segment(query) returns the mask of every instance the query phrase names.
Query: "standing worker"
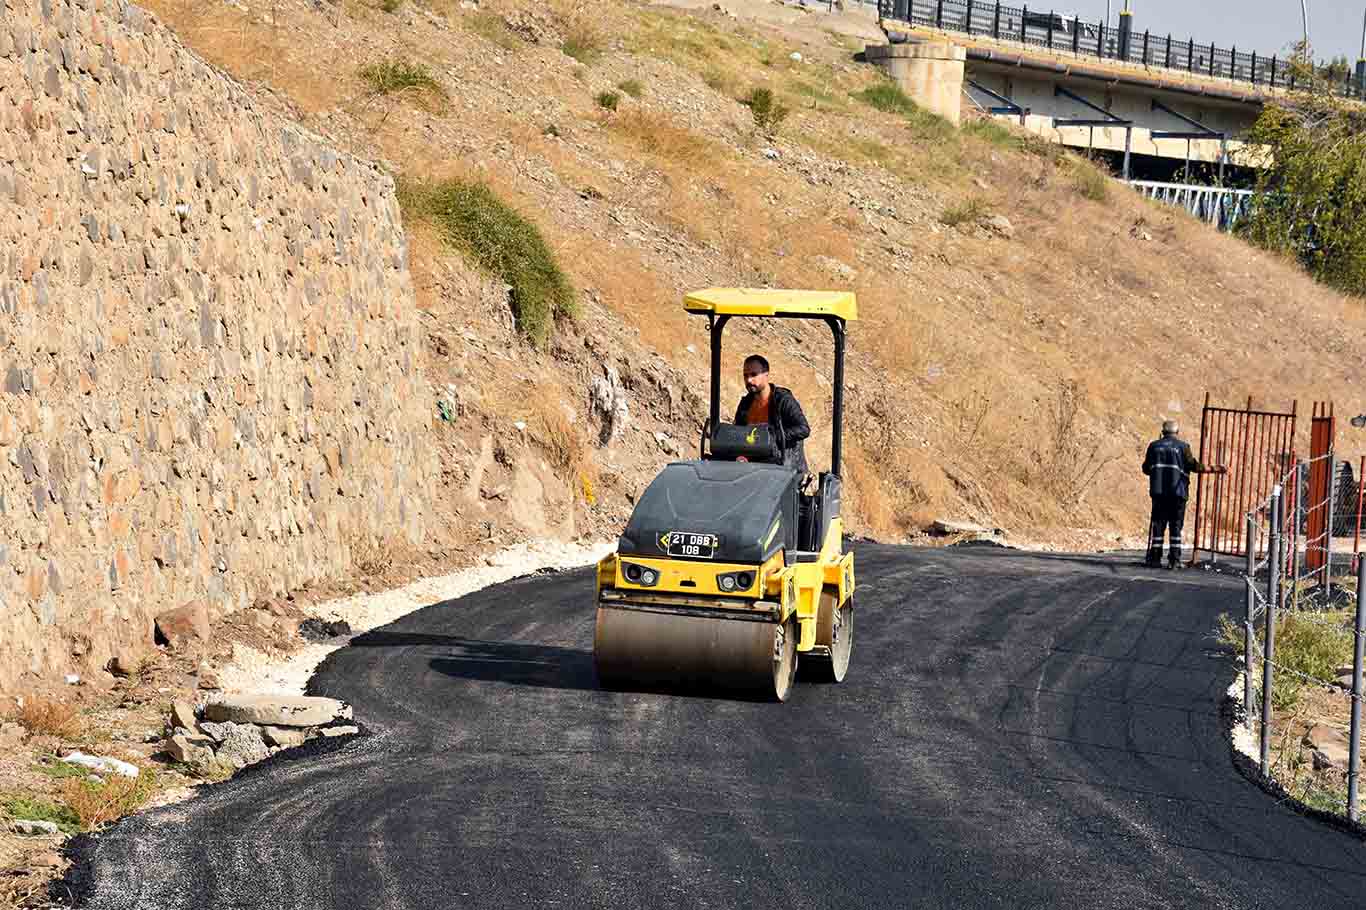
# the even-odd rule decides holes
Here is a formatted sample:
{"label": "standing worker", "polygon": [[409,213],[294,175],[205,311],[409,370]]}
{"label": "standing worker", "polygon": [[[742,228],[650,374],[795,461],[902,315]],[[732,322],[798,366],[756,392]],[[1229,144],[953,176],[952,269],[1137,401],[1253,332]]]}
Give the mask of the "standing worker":
{"label": "standing worker", "polygon": [[1170,526],[1170,546],[1167,564],[1168,569],[1176,569],[1180,561],[1182,546],[1182,533],[1189,490],[1190,473],[1222,473],[1227,469],[1220,467],[1206,467],[1194,457],[1188,443],[1178,437],[1179,425],[1175,420],[1167,420],[1162,424],[1161,437],[1149,444],[1142,467],[1143,473],[1149,477],[1150,496],[1152,501],[1149,543],[1144,565],[1153,568],[1161,568],[1165,532]]}

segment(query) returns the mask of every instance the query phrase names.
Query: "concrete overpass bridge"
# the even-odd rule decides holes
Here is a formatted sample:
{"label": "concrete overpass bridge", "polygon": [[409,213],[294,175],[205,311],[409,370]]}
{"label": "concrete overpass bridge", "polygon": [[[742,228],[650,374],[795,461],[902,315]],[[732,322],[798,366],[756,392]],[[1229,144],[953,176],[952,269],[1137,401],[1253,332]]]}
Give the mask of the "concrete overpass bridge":
{"label": "concrete overpass bridge", "polygon": [[[1258,154],[1239,139],[1255,121],[1266,103],[1295,89],[1295,71],[1281,58],[1134,29],[1131,14],[1124,13],[1119,29],[1069,16],[981,0],[878,0],[879,20],[891,43],[867,48],[866,58],[887,70],[914,100],[957,124],[966,106],[1014,120],[1032,132],[1063,145],[1110,154],[1126,179],[1133,175],[1162,179],[1187,178],[1194,163],[1223,176],[1229,168],[1240,169],[1245,178],[1258,163]],[[1341,93],[1360,98],[1366,79],[1366,60],[1339,84]]]}

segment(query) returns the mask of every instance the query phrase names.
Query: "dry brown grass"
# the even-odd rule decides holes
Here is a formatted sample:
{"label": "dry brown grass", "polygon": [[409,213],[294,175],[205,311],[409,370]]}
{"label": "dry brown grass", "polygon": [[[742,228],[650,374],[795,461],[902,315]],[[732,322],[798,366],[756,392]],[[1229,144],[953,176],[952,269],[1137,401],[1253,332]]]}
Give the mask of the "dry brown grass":
{"label": "dry brown grass", "polygon": [[19,709],[16,720],[33,735],[45,735],[68,739],[76,736],[80,733],[81,725],[77,709],[74,705],[60,700],[36,696],[25,699],[23,706]]}
{"label": "dry brown grass", "polygon": [[[871,66],[826,75],[815,47],[801,68],[788,63],[784,42],[712,16],[608,3],[559,3],[549,11],[559,43],[584,14],[637,59],[610,61],[622,70],[597,79],[640,72],[655,86],[700,79],[732,101],[709,97],[698,114],[657,110],[669,100],[657,92],[609,117],[592,111],[580,64],[556,58],[515,104],[436,116],[410,110],[367,140],[402,171],[438,179],[476,172],[521,209],[542,212],[540,227],[578,284],[640,331],[641,340],[680,365],[703,336],[677,307],[683,290],[708,284],[837,285],[815,260],[828,255],[856,269],[862,321],[851,330],[851,374],[866,390],[850,397],[892,400],[915,432],[892,443],[921,461],[909,475],[889,480],[876,429],[853,425],[846,446],[859,495],[851,498],[870,526],[898,534],[930,515],[978,514],[1008,528],[1141,527],[1146,498],[1132,462],[1175,398],[1190,425],[1204,389],[1233,400],[1251,393],[1277,404],[1358,388],[1347,352],[1366,325],[1359,304],[1315,286],[1291,265],[1134,196],[1088,165],[989,124],[948,135],[845,98],[879,81]],[[201,6],[187,38],[240,76],[266,79],[304,110],[354,87],[335,87],[325,31],[274,31],[215,7]],[[784,132],[782,162],[758,161],[748,116],[732,100],[758,84],[800,99]],[[952,203],[979,194],[1015,224],[1015,240],[986,239],[932,224]],[[780,357],[807,348],[823,368],[824,339],[769,333],[744,338]],[[437,140],[446,126],[486,147],[512,136],[516,155],[454,155]],[[805,402],[823,400],[815,369],[793,356],[783,376]],[[444,34],[441,52],[454,60],[488,53],[486,41],[456,28]],[[1070,430],[1060,439],[1054,431],[1057,390],[1069,382],[1081,392]],[[413,246],[413,268],[425,309],[436,291],[418,258],[432,254],[422,241]],[[899,210],[895,218],[850,203],[849,188],[876,194]],[[797,174],[788,143],[821,157],[810,185]],[[554,115],[572,141],[544,137],[546,101],[569,113]],[[540,178],[548,167],[570,191],[592,191],[585,206]],[[1153,371],[1155,357],[1180,364],[1175,384]],[[555,429],[528,421],[556,455]],[[360,25],[390,29],[395,17],[375,13]],[[419,36],[374,33],[402,49]],[[642,223],[619,228],[608,219],[623,211]],[[1027,463],[1041,453],[1053,463],[1046,475]],[[153,0],[154,9],[191,9],[191,4]],[[1090,453],[1121,460],[1087,469]],[[495,11],[519,7],[511,0],[493,0]]]}
{"label": "dry brown grass", "polygon": [[711,142],[676,123],[666,114],[650,110],[634,109],[626,113],[612,118],[607,123],[609,129],[634,145],[642,152],[681,167],[691,169],[714,168],[720,165],[723,152]]}
{"label": "dry brown grass", "polygon": [[85,778],[73,778],[63,781],[62,799],[76,814],[83,830],[89,831],[136,811],[149,801],[157,790],[157,776],[151,769],[142,769],[138,777],[130,778],[113,773],[101,784]]}
{"label": "dry brown grass", "polygon": [[[144,5],[169,26],[200,55],[244,81],[288,86],[288,98],[301,112],[309,114],[328,109],[342,101],[347,82],[336,77],[336,60],[327,46],[301,47],[275,19],[272,5],[252,5],[248,13],[226,5],[202,3],[195,0],[148,0]],[[289,15],[287,10],[274,8],[281,18]],[[352,12],[363,9],[357,5]]]}

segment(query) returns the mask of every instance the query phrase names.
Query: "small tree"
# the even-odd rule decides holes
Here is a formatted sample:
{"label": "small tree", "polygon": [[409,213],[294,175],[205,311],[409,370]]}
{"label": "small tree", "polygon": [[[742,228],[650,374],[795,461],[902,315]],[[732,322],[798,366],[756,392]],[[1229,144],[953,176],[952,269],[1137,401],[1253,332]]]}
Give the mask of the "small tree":
{"label": "small tree", "polygon": [[1248,134],[1248,154],[1265,166],[1259,171],[1256,201],[1244,231],[1253,241],[1265,247],[1295,256],[1317,279],[1353,294],[1366,294],[1366,112],[1329,95],[1306,94],[1285,105],[1267,107]]}
{"label": "small tree", "polygon": [[767,88],[754,87],[742,103],[749,107],[757,127],[764,132],[769,133],[775,132],[781,123],[788,115],[789,109],[776,100],[771,90]]}

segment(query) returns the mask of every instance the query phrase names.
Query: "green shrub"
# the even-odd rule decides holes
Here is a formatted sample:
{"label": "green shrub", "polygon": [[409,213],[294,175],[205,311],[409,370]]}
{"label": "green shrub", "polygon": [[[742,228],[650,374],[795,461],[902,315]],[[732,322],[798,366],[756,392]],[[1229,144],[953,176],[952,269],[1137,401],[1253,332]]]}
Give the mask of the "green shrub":
{"label": "green shrub", "polygon": [[428,93],[444,99],[446,95],[445,91],[433,77],[425,65],[403,61],[390,60],[361,67],[358,74],[369,86],[373,94],[384,95],[402,92]]}
{"label": "green shrub", "polygon": [[[1324,680],[1334,680],[1338,667],[1351,664],[1353,641],[1349,613],[1307,613],[1286,612],[1279,615],[1276,623],[1275,646],[1276,663],[1291,670]],[[1295,707],[1307,682],[1298,677],[1278,670],[1274,675],[1272,704],[1279,709],[1285,710]],[[1217,639],[1240,655],[1244,647],[1244,627],[1226,614],[1220,614]],[[1254,647],[1257,654],[1262,654],[1264,623],[1259,622],[1254,629]],[[1256,671],[1260,681],[1260,663]]]}
{"label": "green shrub", "polygon": [[620,83],[618,87],[621,91],[633,98],[638,99],[643,96],[643,87],[641,82],[631,78]]}
{"label": "green shrub", "polygon": [[402,5],[402,0],[380,0],[380,7],[384,12],[392,14],[396,12]]}
{"label": "green shrub", "polygon": [[501,48],[511,51],[519,49],[524,45],[522,39],[509,29],[506,20],[501,16],[491,11],[483,10],[462,16],[459,21],[468,29]]}
{"label": "green shrub", "polygon": [[1357,104],[1326,96],[1305,94],[1266,107],[1246,137],[1247,145],[1241,153],[1257,168],[1257,184],[1250,217],[1243,225],[1243,232],[1256,244],[1294,257],[1314,278],[1354,295],[1366,294],[1366,112]]}
{"label": "green shrub", "polygon": [[512,287],[510,301],[518,327],[537,347],[545,344],[557,318],[574,316],[576,311],[575,291],[537,227],[498,197],[486,184],[454,180],[433,184],[400,183],[399,198],[405,217],[434,223],[446,241]]}
{"label": "green shrub", "polygon": [[604,50],[604,41],[602,33],[585,21],[571,26],[561,47],[562,52],[586,66],[591,65],[600,58]]}
{"label": "green shrub", "polygon": [[972,198],[963,203],[946,209],[939,217],[940,222],[950,227],[956,227],[963,224],[972,224],[979,221],[988,214],[988,208],[985,202],[978,198]]}
{"label": "green shrub", "polygon": [[616,92],[610,91],[603,91],[598,94],[595,99],[598,106],[606,110],[613,111],[617,109],[619,103],[620,97]]}
{"label": "green shrub", "polygon": [[750,108],[756,127],[765,132],[772,132],[776,130],[789,113],[788,109],[776,100],[771,90],[767,88],[754,87],[742,102]]}
{"label": "green shrub", "polygon": [[0,797],[0,810],[12,819],[18,819],[53,822],[65,833],[73,834],[80,830],[81,821],[77,813],[68,806],[37,796],[27,796],[20,794],[7,794]]}
{"label": "green shrub", "polygon": [[901,115],[917,137],[936,140],[957,140],[957,134],[952,124],[943,118],[920,107],[894,82],[885,79],[853,95],[857,99],[881,111]]}
{"label": "green shrub", "polygon": [[893,81],[883,80],[855,94],[856,98],[883,112],[904,115],[914,114],[920,109],[909,96]]}
{"label": "green shrub", "polygon": [[1085,198],[1094,202],[1105,202],[1109,196],[1109,178],[1096,166],[1087,162],[1076,162],[1074,169],[1074,185],[1077,191]]}
{"label": "green shrub", "polygon": [[1016,148],[1021,145],[1019,137],[1008,128],[995,120],[983,119],[970,121],[962,127],[963,132],[976,137],[992,145],[1003,148]]}

